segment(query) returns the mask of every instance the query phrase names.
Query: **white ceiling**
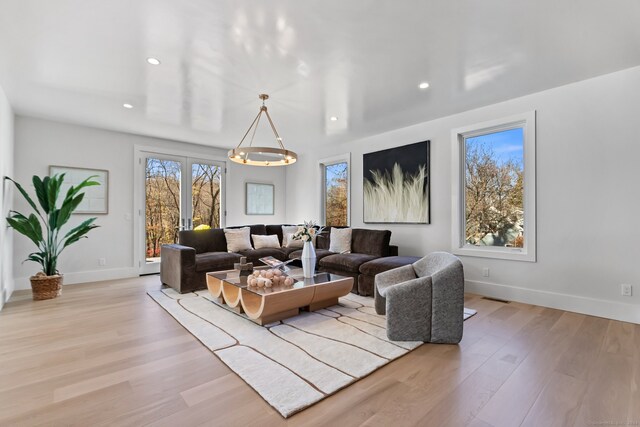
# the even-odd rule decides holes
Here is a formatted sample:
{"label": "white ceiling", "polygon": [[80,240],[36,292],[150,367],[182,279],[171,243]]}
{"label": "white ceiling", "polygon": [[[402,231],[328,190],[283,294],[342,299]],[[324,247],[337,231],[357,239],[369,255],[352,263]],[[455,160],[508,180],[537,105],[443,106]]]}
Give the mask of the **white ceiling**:
{"label": "white ceiling", "polygon": [[[270,93],[269,110],[288,148],[303,150],[314,144],[341,142],[459,112],[640,64],[640,2],[634,0],[407,0],[400,1],[344,0],[307,1],[129,0],[0,0],[0,81],[16,113],[227,148],[235,146],[259,109],[258,93]],[[148,56],[160,58],[162,65],[152,66],[145,61]],[[432,84],[428,90],[417,89],[422,80]],[[123,102],[135,105],[132,110],[123,109]]]}

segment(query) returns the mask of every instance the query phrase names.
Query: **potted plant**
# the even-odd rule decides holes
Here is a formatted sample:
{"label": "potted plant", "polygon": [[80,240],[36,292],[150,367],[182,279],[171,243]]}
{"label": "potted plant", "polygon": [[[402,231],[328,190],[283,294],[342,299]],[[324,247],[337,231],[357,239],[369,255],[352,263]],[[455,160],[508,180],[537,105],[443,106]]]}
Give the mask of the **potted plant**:
{"label": "potted plant", "polygon": [[61,234],[62,229],[84,198],[84,192],[80,191],[88,186],[101,185],[91,176],[76,186],[71,186],[60,203],[61,190],[65,174],[51,176],[47,176],[42,179],[34,175],[32,181],[41,210],[37,206],[21,185],[12,179],[7,177],[16,187],[33,210],[28,216],[12,210],[7,218],[8,226],[27,237],[37,246],[38,250],[30,254],[25,261],[33,261],[39,263],[43,270],[30,278],[34,300],[41,300],[54,298],[61,294],[62,276],[57,269],[58,258],[65,248],[85,237],[88,232],[99,226],[92,224],[97,218],[90,218],[69,230],[65,234]]}

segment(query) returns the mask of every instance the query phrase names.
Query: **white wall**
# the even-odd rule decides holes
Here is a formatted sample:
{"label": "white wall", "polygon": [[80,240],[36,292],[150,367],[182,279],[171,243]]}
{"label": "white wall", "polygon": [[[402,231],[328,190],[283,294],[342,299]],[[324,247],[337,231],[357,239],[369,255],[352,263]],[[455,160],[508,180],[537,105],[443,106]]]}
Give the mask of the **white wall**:
{"label": "white wall", "polygon": [[[229,211],[226,224],[230,226],[237,225],[262,224],[281,224],[286,223],[286,173],[284,167],[254,167],[241,165],[231,162],[227,162],[230,166],[227,178],[227,185],[228,197],[231,196],[233,200],[233,211]],[[245,195],[247,182],[274,184],[274,215],[246,215],[246,204]]]}
{"label": "white wall", "polygon": [[[50,165],[72,166],[110,170],[109,197],[109,215],[97,215],[97,223],[101,227],[90,232],[89,237],[68,248],[62,256],[59,268],[65,275],[65,284],[134,276],[138,274],[138,270],[133,264],[133,228],[134,208],[133,203],[134,175],[134,146],[155,147],[226,158],[226,151],[209,147],[49,121],[29,117],[17,116],[15,124],[15,178],[32,191],[31,180],[32,175],[48,175]],[[227,212],[227,225],[251,223],[282,223],[285,219],[285,200],[281,197],[276,198],[275,216],[245,216],[245,181],[267,182],[275,184],[277,193],[284,194],[285,182],[285,171],[280,168],[250,168],[228,162],[226,206]],[[29,288],[28,277],[37,271],[38,266],[31,262],[22,264],[22,260],[33,248],[26,238],[17,237],[14,241],[13,265],[17,289]],[[15,203],[18,210],[26,209],[26,203],[16,196]],[[98,258],[106,258],[107,265],[103,267],[98,266]],[[76,222],[89,216],[75,215],[72,220]]]}
{"label": "white wall", "polygon": [[[12,207],[13,184],[3,179],[0,190],[0,309],[2,309],[4,302],[8,300],[14,288],[13,275],[13,252],[12,231],[8,230],[6,224],[6,217],[9,211]],[[13,177],[14,139],[14,116],[10,105],[1,87],[0,88],[0,178],[7,176]]]}
{"label": "white wall", "polygon": [[[315,190],[319,187],[318,159],[348,152],[352,152],[351,215],[353,227],[383,228],[392,230],[392,243],[400,246],[400,254],[420,256],[436,250],[451,251],[451,181],[452,129],[533,110],[537,110],[537,192],[538,262],[534,263],[463,257],[468,290],[488,295],[640,323],[640,230],[638,223],[640,208],[640,142],[638,138],[638,121],[640,110],[640,67],[630,69],[382,134],[345,144],[332,146],[316,144],[315,150],[302,153],[299,162],[287,170],[287,219],[291,222],[320,217],[319,199]],[[362,221],[362,157],[363,153],[426,140],[431,140],[431,183],[432,225],[365,225]],[[634,297],[621,297],[620,283],[634,284]],[[490,267],[491,278],[481,277],[482,267]]]}

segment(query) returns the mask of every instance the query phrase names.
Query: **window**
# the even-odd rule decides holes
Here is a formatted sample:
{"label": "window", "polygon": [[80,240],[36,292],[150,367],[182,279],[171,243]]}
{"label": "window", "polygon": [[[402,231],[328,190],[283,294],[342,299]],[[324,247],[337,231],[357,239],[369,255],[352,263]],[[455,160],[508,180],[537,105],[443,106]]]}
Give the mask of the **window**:
{"label": "window", "polygon": [[350,155],[346,155],[320,161],[322,186],[322,210],[321,215],[323,224],[327,226],[348,226],[350,223]]}
{"label": "window", "polygon": [[455,146],[454,151],[457,160],[453,178],[456,194],[454,198],[453,249],[455,254],[527,261],[535,261],[535,112],[455,130],[453,136]]}

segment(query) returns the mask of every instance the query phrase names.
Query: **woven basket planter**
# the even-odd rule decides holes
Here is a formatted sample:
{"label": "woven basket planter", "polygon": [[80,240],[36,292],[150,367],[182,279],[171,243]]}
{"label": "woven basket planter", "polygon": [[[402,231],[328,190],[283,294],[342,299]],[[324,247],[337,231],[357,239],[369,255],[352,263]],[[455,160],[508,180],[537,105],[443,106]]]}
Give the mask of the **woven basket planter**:
{"label": "woven basket planter", "polygon": [[44,273],[40,272],[30,278],[33,296],[33,300],[44,300],[56,298],[57,296],[61,295],[63,276],[59,275],[47,276]]}

